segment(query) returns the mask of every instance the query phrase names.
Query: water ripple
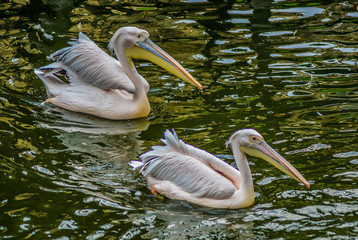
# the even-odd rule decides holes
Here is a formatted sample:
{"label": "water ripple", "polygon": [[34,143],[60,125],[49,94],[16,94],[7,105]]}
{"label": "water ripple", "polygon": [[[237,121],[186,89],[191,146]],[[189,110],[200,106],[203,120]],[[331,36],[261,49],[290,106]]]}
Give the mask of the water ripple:
{"label": "water ripple", "polygon": [[295,154],[299,153],[312,152],[322,149],[327,149],[331,148],[331,146],[326,144],[318,143],[316,144],[314,144],[308,147],[303,149],[299,149],[292,151],[286,152],[286,154]]}
{"label": "water ripple", "polygon": [[350,152],[340,153],[335,154],[332,156],[339,158],[343,158],[356,157],[358,156],[358,152],[352,151],[348,151]]}

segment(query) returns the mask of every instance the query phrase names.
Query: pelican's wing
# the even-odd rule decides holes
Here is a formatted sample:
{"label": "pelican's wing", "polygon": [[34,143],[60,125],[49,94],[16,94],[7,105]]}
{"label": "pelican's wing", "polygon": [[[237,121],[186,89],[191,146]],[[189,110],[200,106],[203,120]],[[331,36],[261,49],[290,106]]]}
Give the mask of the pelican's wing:
{"label": "pelican's wing", "polygon": [[176,133],[173,128],[173,132],[166,130],[164,134],[166,139],[160,139],[169,149],[169,151],[173,151],[181,153],[185,155],[188,155],[200,161],[209,167],[219,172],[227,178],[231,180],[238,189],[240,185],[240,172],[235,169],[225,162],[218,158],[212,154],[204,150],[185,143],[178,137]]}
{"label": "pelican's wing", "polygon": [[[83,33],[79,33],[78,39],[69,42],[70,46],[59,50],[49,56],[56,62],[40,68],[40,70],[47,69],[52,69],[52,71],[46,74],[51,74],[59,71],[63,69],[67,72],[71,82],[75,84],[79,81],[84,81],[104,90],[115,89],[123,89],[134,94],[135,88],[132,82],[129,78],[123,71],[119,62],[101,49]],[[141,77],[142,80],[149,86],[145,79]]]}
{"label": "pelican's wing", "polygon": [[56,96],[60,94],[60,92],[64,91],[68,84],[64,82],[56,76],[52,74],[48,75],[44,72],[37,69],[35,69],[34,72],[41,80],[44,83],[46,90],[48,98],[51,98]]}
{"label": "pelican's wing", "polygon": [[[170,181],[185,191],[192,194],[196,197],[201,197],[219,199],[225,199],[231,197],[237,188],[232,180],[226,176],[230,170],[236,175],[230,176],[233,178],[239,178],[239,172],[226,163],[207,152],[187,144],[178,138],[175,132],[171,133],[168,129],[165,133],[165,139],[163,139],[164,146],[154,146],[152,150],[139,156],[144,164],[141,170],[144,176],[149,175],[159,180]],[[209,164],[213,162],[217,162],[214,164]],[[211,167],[215,164],[215,168]]]}

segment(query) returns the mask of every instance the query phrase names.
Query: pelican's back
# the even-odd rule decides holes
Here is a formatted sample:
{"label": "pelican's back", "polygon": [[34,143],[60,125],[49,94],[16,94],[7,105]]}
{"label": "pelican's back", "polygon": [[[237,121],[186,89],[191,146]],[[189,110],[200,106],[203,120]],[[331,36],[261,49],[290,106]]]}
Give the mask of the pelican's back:
{"label": "pelican's back", "polygon": [[228,179],[219,173],[207,163],[214,159],[207,159],[210,158],[215,158],[215,161],[221,161],[214,156],[203,150],[194,147],[185,143],[177,137],[175,131],[171,132],[168,129],[165,133],[165,139],[161,139],[165,146],[153,146],[152,150],[141,155],[140,157],[143,163],[141,170],[144,176],[149,176],[159,180],[171,182],[181,189],[197,198],[202,198],[225,199],[231,197],[234,193],[236,189],[233,183]]}
{"label": "pelican's back", "polygon": [[54,61],[61,62],[65,70],[75,75],[71,80],[72,82],[78,79],[90,83],[95,86],[105,90],[114,89],[123,89],[129,92],[133,93],[135,89],[133,84],[126,74],[123,71],[118,61],[110,56],[101,49],[83,33],[79,33],[78,39],[69,42],[70,46],[59,50],[50,56]]}

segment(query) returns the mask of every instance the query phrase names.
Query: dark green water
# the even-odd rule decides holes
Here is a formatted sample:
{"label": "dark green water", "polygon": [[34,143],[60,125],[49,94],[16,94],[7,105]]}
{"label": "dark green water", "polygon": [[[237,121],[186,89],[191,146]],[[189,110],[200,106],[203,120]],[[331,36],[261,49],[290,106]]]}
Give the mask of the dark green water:
{"label": "dark green water", "polygon": [[[358,62],[358,18],[357,1],[174,1],[126,1],[92,0],[82,1],[48,0],[36,1],[15,0],[0,2],[0,71],[0,239],[287,239],[358,239]],[[152,111],[148,118],[134,121],[109,121],[41,104],[47,97],[41,81],[33,73],[33,69],[48,64],[47,55],[66,46],[69,39],[77,37],[78,32],[84,32],[104,48],[118,27],[133,25],[149,31],[151,39],[181,63],[205,86],[202,93],[148,62],[137,61],[137,69],[151,84],[150,98]],[[250,157],[255,186],[256,202],[251,208],[236,210],[209,210],[152,195],[141,175],[131,170],[127,163],[159,142],[165,129],[175,128],[180,136],[187,142],[224,157],[226,161],[233,163],[230,149],[225,148],[225,142],[234,130],[250,126],[263,134],[267,142],[290,161],[311,182],[311,189],[307,189],[263,161]]]}

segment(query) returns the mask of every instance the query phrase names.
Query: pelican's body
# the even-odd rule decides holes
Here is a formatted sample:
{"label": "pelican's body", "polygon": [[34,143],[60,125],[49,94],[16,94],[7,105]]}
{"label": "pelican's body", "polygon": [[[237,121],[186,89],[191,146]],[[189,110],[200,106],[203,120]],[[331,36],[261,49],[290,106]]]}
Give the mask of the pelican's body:
{"label": "pelican's body", "polygon": [[252,129],[244,129],[236,132],[231,136],[228,142],[232,147],[233,152],[236,163],[240,171],[206,151],[185,143],[177,137],[175,132],[165,131],[165,139],[161,139],[165,146],[153,146],[152,150],[139,156],[143,162],[133,161],[129,164],[136,168],[140,168],[142,173],[146,179],[153,194],[161,194],[172,199],[183,200],[200,205],[215,208],[228,208],[232,209],[248,207],[254,203],[254,188],[251,173],[245,153],[265,159],[281,170],[309,187],[310,185],[298,171],[264,141],[262,136],[256,131]]}
{"label": "pelican's body", "polygon": [[[145,79],[139,75],[132,61],[132,58],[139,58],[146,59],[155,63],[182,79],[202,89],[202,87],[184,68],[165,52],[149,40],[149,35],[147,31],[132,27],[123,27],[116,32],[109,43],[109,49],[116,54],[118,61],[107,54],[85,35],[80,33],[77,40],[69,43],[71,46],[60,50],[54,53],[50,56],[55,62],[39,69],[35,69],[35,73],[44,83],[48,97],[47,102],[72,111],[86,113],[104,118],[117,120],[124,119],[133,119],[147,116],[150,112],[150,105],[147,96],[149,85]],[[57,76],[61,74],[64,75],[69,79],[69,84],[63,81]]]}

